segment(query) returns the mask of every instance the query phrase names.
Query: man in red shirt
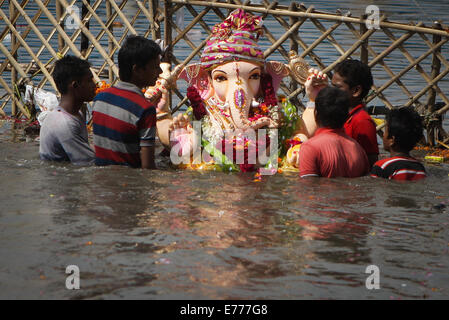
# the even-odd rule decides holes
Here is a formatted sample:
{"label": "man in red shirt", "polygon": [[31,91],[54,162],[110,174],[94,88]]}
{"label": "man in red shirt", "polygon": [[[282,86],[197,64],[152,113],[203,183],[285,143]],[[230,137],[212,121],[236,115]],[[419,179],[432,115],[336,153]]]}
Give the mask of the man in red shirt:
{"label": "man in red shirt", "polygon": [[348,111],[349,99],[347,93],[334,87],[328,87],[320,91],[316,99],[316,104],[314,113],[317,126],[317,130],[312,138],[302,144],[299,153],[299,169],[301,177],[317,176],[330,178],[343,177],[355,178],[365,175],[369,172],[369,164],[367,156],[363,149],[356,141],[345,134],[343,126],[348,116]]}
{"label": "man in red shirt", "polygon": [[[346,92],[349,96],[349,114],[344,126],[346,134],[356,140],[366,152],[371,167],[378,160],[379,150],[377,142],[377,134],[375,124],[365,109],[364,100],[373,84],[373,78],[369,67],[358,60],[347,60],[338,64],[334,70],[335,72],[332,78],[332,86],[340,89]],[[311,116],[314,104],[315,98],[320,90],[327,86],[327,76],[316,69],[311,69],[309,78],[305,85],[307,94],[310,100],[308,104],[308,109],[304,110],[303,118],[306,123],[307,117]],[[314,126],[309,123],[308,128],[310,138],[314,132]]]}
{"label": "man in red shirt", "polygon": [[334,70],[335,72],[332,78],[332,85],[348,93],[349,97],[349,115],[347,120],[344,125],[345,132],[362,146],[366,153],[371,167],[378,159],[379,151],[376,128],[375,124],[365,109],[364,100],[373,85],[373,79],[370,68],[365,64],[357,60],[347,60],[338,64]]}

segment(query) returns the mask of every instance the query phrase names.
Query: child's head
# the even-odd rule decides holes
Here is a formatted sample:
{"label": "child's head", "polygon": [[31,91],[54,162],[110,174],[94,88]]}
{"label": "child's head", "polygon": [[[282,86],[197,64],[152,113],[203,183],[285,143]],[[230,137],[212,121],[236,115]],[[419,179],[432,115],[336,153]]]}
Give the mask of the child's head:
{"label": "child's head", "polygon": [[162,71],[160,68],[160,61],[161,49],[157,43],[141,36],[129,36],[119,51],[118,56],[119,75],[121,80],[124,81],[133,83],[140,87],[144,87],[154,85],[159,75]]}
{"label": "child's head", "polygon": [[75,96],[80,100],[84,101],[91,101],[95,95],[96,87],[90,67],[90,63],[85,60],[73,56],[67,55],[56,62],[52,76],[59,92],[63,95],[71,94]]}
{"label": "child's head", "polygon": [[401,108],[390,110],[386,117],[386,125],[383,137],[384,149],[390,152],[402,152],[407,153],[412,150],[423,136],[423,127],[422,120],[418,113],[411,107],[404,107]]}
{"label": "child's head", "polygon": [[319,127],[329,127],[333,129],[337,129],[342,128],[348,116],[349,103],[349,99],[347,93],[342,90],[332,87],[326,87],[320,91],[316,99],[315,114],[315,118],[316,122]]}
{"label": "child's head", "polygon": [[361,103],[369,92],[373,84],[373,77],[370,68],[365,64],[357,60],[345,60],[337,65],[334,70],[335,72],[332,79],[332,85],[348,93],[352,105]]}

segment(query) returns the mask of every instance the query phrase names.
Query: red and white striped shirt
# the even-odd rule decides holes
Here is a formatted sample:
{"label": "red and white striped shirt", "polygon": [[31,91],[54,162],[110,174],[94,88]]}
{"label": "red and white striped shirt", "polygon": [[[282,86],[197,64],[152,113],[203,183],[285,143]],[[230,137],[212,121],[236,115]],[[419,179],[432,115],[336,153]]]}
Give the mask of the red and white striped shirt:
{"label": "red and white striped shirt", "polygon": [[371,176],[377,178],[383,178],[393,180],[408,181],[424,179],[427,175],[424,166],[417,160],[411,157],[398,157],[394,157],[381,160],[375,163],[373,167],[371,172]]}

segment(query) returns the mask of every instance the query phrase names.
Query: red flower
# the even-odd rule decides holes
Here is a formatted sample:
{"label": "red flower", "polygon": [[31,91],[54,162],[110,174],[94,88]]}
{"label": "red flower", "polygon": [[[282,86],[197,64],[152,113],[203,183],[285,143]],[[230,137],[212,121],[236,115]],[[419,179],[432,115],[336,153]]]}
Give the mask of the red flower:
{"label": "red flower", "polygon": [[241,172],[254,172],[255,170],[255,165],[253,164],[240,164],[239,167]]}
{"label": "red flower", "polygon": [[296,138],[292,139],[287,139],[285,142],[286,145],[288,149],[289,149],[299,144],[302,144],[302,141],[300,139]]}
{"label": "red flower", "polygon": [[273,87],[271,75],[267,74],[262,74],[261,84],[262,92],[263,90],[264,100],[265,104],[270,107],[275,106],[278,104],[277,98]]}
{"label": "red flower", "polygon": [[201,120],[207,113],[201,97],[198,91],[194,86],[190,86],[187,90],[187,96],[191,103],[194,115],[196,120]]}

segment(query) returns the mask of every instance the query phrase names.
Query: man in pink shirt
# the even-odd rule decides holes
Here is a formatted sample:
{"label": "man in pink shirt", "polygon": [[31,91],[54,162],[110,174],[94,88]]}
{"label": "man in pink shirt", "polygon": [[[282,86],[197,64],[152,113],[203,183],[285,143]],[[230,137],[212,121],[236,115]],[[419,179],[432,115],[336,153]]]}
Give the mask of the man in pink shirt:
{"label": "man in pink shirt", "polygon": [[299,169],[301,177],[325,177],[329,178],[344,177],[354,178],[366,175],[370,168],[368,159],[366,154],[362,147],[353,139],[347,136],[343,127],[348,117],[349,98],[347,93],[337,88],[329,87],[321,90],[316,99],[315,114],[315,118],[318,128],[313,137],[309,140],[303,143],[299,152]]}

